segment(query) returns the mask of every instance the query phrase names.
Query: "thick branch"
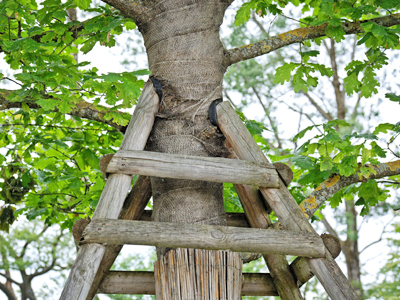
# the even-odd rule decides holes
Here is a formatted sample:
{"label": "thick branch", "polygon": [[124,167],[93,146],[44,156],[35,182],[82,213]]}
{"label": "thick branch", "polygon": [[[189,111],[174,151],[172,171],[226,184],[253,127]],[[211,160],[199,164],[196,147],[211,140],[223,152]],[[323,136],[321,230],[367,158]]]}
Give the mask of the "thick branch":
{"label": "thick branch", "polygon": [[139,25],[147,20],[149,20],[151,16],[150,11],[150,7],[149,7],[143,3],[146,2],[150,3],[153,1],[147,1],[133,0],[129,1],[123,0],[101,0],[104,2],[112,6],[117,9],[126,17],[130,18]]}
{"label": "thick branch", "polygon": [[4,284],[0,283],[0,290],[7,296],[8,300],[17,300],[17,298],[15,296]]}
{"label": "thick branch", "polygon": [[[228,50],[226,52],[224,64],[228,66],[238,62],[260,56],[274,51],[285,46],[320,37],[326,36],[325,30],[328,25],[329,24],[325,23],[318,26],[310,26],[308,27],[295,29],[255,43]],[[346,22],[342,24],[342,28],[346,34],[355,34],[364,32],[361,26],[361,23],[372,22],[382,26],[389,27],[400,24],[400,13],[391,15],[367,20],[359,22]]]}
{"label": "thick branch", "polygon": [[[319,185],[299,206],[307,217],[311,217],[319,208],[323,203],[337,192],[344,187],[354,183],[365,182],[367,179],[358,173],[347,177],[334,174],[329,178]],[[400,174],[400,160],[391,162],[379,164],[375,166],[371,165],[369,166],[376,171],[376,174],[371,174],[368,179],[377,179],[381,178]]]}
{"label": "thick branch", "polygon": [[[103,106],[97,105],[81,100],[72,111],[68,114],[75,116],[85,119],[95,121],[109,125],[121,132],[125,132],[125,126],[122,126],[116,123],[111,120],[105,120],[104,118],[109,108]],[[21,108],[23,102],[28,105],[29,108],[33,109],[37,109],[42,108],[32,100],[26,99],[25,101],[17,102],[11,102],[5,99],[6,97],[14,92],[14,90],[0,90],[0,111],[9,109],[14,108]],[[55,112],[59,111],[56,108],[54,111]],[[122,114],[124,112],[119,112]]]}

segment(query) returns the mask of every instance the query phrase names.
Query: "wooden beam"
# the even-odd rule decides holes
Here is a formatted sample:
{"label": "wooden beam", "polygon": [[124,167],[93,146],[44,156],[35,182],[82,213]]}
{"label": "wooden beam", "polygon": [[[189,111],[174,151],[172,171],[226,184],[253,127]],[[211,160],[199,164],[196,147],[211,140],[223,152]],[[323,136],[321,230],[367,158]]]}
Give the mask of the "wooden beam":
{"label": "wooden beam", "polygon": [[152,222],[132,221],[124,220],[98,219],[92,221],[86,228],[83,236],[86,243],[128,244],[139,245],[147,245],[159,247],[184,248],[191,248],[211,250],[228,250],[236,252],[271,253],[275,253],[289,255],[313,257],[322,257],[325,253],[325,248],[321,238],[311,233],[292,232],[283,230],[267,230],[251,228],[236,228],[224,226],[185,224],[161,222]]}
{"label": "wooden beam", "polygon": [[216,182],[227,182],[267,187],[277,187],[279,178],[274,166],[268,163],[266,164],[214,157],[204,157],[183,155],[144,151],[132,151],[120,150],[114,156],[110,162],[107,169],[107,173],[129,174],[137,174],[149,176],[207,181]]}
{"label": "wooden beam", "polygon": [[[97,244],[82,245],[74,264],[71,270],[61,295],[60,300],[87,300],[94,280],[106,251],[106,246]],[[151,81],[145,84],[142,94],[139,99],[136,107],[121,145],[121,149],[130,150],[143,150],[154,123],[155,114],[158,110],[159,104],[159,99]],[[93,216],[94,220],[98,218],[116,219],[119,215],[128,192],[131,187],[132,177],[128,175],[120,174],[112,174],[107,181]]]}
{"label": "wooden beam", "polygon": [[[218,123],[228,142],[234,150],[240,159],[248,161],[256,161],[264,163],[269,162],[254,140],[249,132],[228,102],[222,102],[217,107]],[[286,229],[296,231],[307,231],[313,234],[316,234],[313,228],[304,215],[293,197],[280,179],[280,187],[276,189],[272,189],[260,188],[265,200],[278,217]],[[325,254],[326,258],[315,258],[306,260],[311,270],[318,278],[330,297],[334,300],[341,300],[346,299],[350,300],[359,299],[357,294],[328,251],[326,249]]]}
{"label": "wooden beam", "polygon": [[[104,294],[142,294],[155,295],[155,284],[154,273],[149,271],[111,271],[106,277],[100,287],[98,292]],[[244,279],[241,295],[244,296],[276,296],[278,295],[270,274],[266,273],[243,273]]]}
{"label": "wooden beam", "polygon": [[[249,228],[250,226],[244,213],[226,213],[227,225],[227,226],[234,227],[242,227]],[[152,210],[144,210],[139,220],[142,221],[152,221],[151,217],[153,212]]]}

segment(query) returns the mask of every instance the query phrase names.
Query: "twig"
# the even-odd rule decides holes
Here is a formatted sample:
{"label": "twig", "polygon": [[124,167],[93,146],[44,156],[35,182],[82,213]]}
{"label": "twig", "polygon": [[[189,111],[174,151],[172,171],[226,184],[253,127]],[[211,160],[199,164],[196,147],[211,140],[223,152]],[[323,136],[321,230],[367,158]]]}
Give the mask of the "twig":
{"label": "twig", "polygon": [[363,248],[359,253],[360,254],[365,250],[371,246],[378,243],[382,241],[383,235],[385,232],[387,226],[394,220],[395,216],[389,221],[389,222],[385,224],[383,228],[380,236],[379,239],[371,243]]}

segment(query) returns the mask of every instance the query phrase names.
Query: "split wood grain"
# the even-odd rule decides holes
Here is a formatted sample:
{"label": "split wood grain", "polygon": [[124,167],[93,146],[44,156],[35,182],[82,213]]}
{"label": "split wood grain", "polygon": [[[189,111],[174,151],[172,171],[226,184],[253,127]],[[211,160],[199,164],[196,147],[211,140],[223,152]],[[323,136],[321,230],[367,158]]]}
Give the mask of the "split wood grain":
{"label": "split wood grain", "polygon": [[[89,245],[81,248],[74,265],[65,284],[60,300],[86,300],[90,299],[89,294],[90,287],[93,283],[106,249],[105,245]],[[121,145],[121,149],[126,150],[143,150],[146,144],[154,122],[155,114],[158,110],[159,104],[159,100],[152,83],[149,80],[145,85],[127,129]],[[132,176],[120,174],[112,174],[108,179],[92,219],[101,218],[117,219],[119,215],[126,197],[131,186]],[[88,264],[87,268],[83,269],[79,266],[83,264]],[[100,254],[100,258],[95,255],[95,253]],[[81,258],[85,258],[87,261],[83,262]]]}
{"label": "split wood grain", "polygon": [[[155,295],[155,288],[156,282],[154,278],[154,272],[148,271],[110,271],[101,285],[98,292],[102,294],[140,294]],[[271,277],[269,273],[243,273],[243,285],[241,291],[241,296],[278,296],[276,289]],[[192,282],[194,281],[193,277],[189,276],[189,268],[186,268],[184,275],[184,282]],[[226,296],[225,284],[221,288],[221,294]],[[182,288],[182,293],[187,295],[188,287]],[[225,278],[224,273],[220,273],[219,281]],[[192,294],[190,299],[195,299],[196,295]],[[192,278],[192,281],[187,279]],[[195,286],[194,284],[188,286]],[[220,299],[227,299],[226,297]]]}
{"label": "split wood grain", "polygon": [[180,248],[171,250],[161,259],[154,263],[155,284],[149,284],[149,285],[168,288],[156,289],[156,300],[180,300],[183,294],[185,299],[198,300],[222,299],[229,300],[227,299],[237,300],[241,299],[242,276],[241,278],[242,262],[237,253],[221,251],[208,251],[200,249],[184,249]]}
{"label": "split wood grain", "polygon": [[107,173],[132,174],[182,179],[198,180],[216,182],[227,182],[252,185],[266,187],[278,187],[278,183],[279,177],[273,165],[254,162],[249,162],[224,158],[212,157],[203,157],[173,154],[145,151],[130,151],[120,150],[114,156],[110,162],[107,169]]}
{"label": "split wood grain", "polygon": [[93,243],[147,245],[159,247],[184,248],[194,248],[212,250],[228,250],[236,252],[271,253],[275,253],[289,255],[313,257],[323,257],[325,248],[321,238],[311,233],[292,232],[283,230],[265,230],[254,228],[246,228],[206,225],[185,224],[161,222],[150,222],[104,219],[95,219],[86,228],[84,234],[84,242]]}
{"label": "split wood grain", "polygon": [[[269,162],[256,143],[234,110],[229,103],[223,102],[217,106],[217,110],[219,127],[234,150],[240,159],[248,161],[258,161],[264,163]],[[265,200],[278,217],[286,229],[297,231],[306,231],[316,234],[311,225],[282,181],[281,180],[279,189],[272,189],[260,188]],[[351,300],[360,299],[339,267],[330,254],[329,251],[325,250],[325,258],[318,258],[308,259],[308,264],[311,270],[318,278],[330,297],[334,300]]]}

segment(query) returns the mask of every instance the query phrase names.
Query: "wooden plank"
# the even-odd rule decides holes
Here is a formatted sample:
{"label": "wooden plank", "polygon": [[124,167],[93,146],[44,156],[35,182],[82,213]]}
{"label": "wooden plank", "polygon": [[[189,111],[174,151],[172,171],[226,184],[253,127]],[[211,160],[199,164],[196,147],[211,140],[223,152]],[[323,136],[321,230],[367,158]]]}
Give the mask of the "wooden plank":
{"label": "wooden plank", "polygon": [[289,255],[313,257],[323,257],[325,248],[321,238],[311,233],[292,232],[284,230],[266,230],[254,228],[247,228],[207,225],[185,224],[161,222],[150,222],[104,219],[95,219],[86,228],[83,235],[85,243],[129,244],[138,245],[149,245],[159,247],[184,248],[193,248],[211,250],[228,250],[236,252],[271,253],[275,253]]}
{"label": "wooden plank", "polygon": [[216,157],[204,157],[173,154],[145,151],[128,151],[120,150],[114,156],[110,162],[107,169],[107,173],[134,174],[171,178],[197,180],[216,182],[227,182],[267,187],[277,187],[278,183],[279,177],[273,165],[242,161]]}
{"label": "wooden plank", "polygon": [[[154,273],[149,271],[110,271],[101,285],[99,289],[99,293],[106,294],[142,294],[155,295],[155,284]],[[244,280],[241,292],[241,296],[276,296],[278,295],[270,274],[266,273],[243,273]],[[189,299],[193,299],[196,297],[192,297]],[[222,293],[224,296],[225,292]]]}
{"label": "wooden plank", "polygon": [[[104,245],[91,245],[93,246],[82,247],[66,282],[61,296],[59,300],[87,300],[89,296],[89,288],[94,281],[106,249]],[[121,145],[121,149],[128,150],[143,150],[146,144],[154,122],[155,114],[158,110],[159,104],[159,99],[151,82],[147,82],[144,87],[141,97],[139,99],[133,115],[131,119]],[[112,174],[108,179],[93,216],[93,219],[100,218],[107,218],[114,219],[118,218],[121,209],[128,192],[131,186],[132,176],[120,174]],[[78,259],[83,256],[91,263],[85,270],[79,267],[84,263]],[[99,253],[102,258],[94,260],[95,253]]]}
{"label": "wooden plank", "polygon": [[[125,200],[123,207],[118,218],[128,220],[137,220],[141,217],[147,204],[151,197],[151,187],[150,178],[145,176],[139,176],[135,182],[128,196]],[[116,258],[124,245],[107,245],[104,255],[90,289],[87,299],[91,299],[95,296],[100,285],[106,274],[108,273]]]}
{"label": "wooden plank", "polygon": [[[240,159],[250,161],[257,161],[265,163],[269,161],[262,152],[232,107],[226,101],[217,106],[217,110],[219,127],[234,150]],[[297,231],[306,231],[316,234],[313,228],[301,211],[298,205],[282,181],[281,180],[279,189],[272,189],[260,188],[265,200],[278,217],[286,229]],[[318,278],[330,297],[334,300],[340,300],[344,299],[353,300],[359,298],[347,279],[335,262],[329,252],[325,251],[326,258],[312,259],[308,259],[308,263],[312,271]]]}

